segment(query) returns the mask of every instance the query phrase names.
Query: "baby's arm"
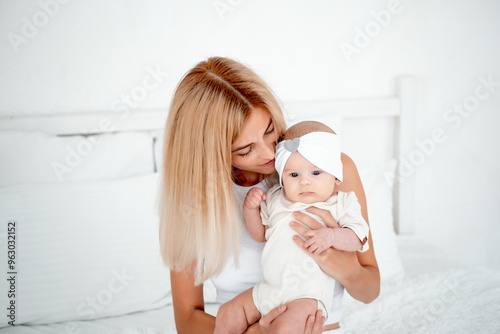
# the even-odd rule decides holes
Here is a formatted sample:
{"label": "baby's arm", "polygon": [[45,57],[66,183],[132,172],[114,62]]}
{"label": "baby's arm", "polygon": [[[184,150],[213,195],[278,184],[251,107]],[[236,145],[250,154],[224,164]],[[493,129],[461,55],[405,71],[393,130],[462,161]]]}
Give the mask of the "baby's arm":
{"label": "baby's arm", "polygon": [[266,242],[265,235],[266,226],[263,225],[260,213],[260,204],[266,197],[262,189],[256,187],[251,189],[250,190],[245,199],[243,207],[243,214],[245,223],[247,230],[254,240],[261,242]]}
{"label": "baby's arm", "polygon": [[330,247],[346,251],[358,251],[365,252],[368,248],[367,240],[369,233],[369,228],[361,213],[361,207],[353,191],[348,193],[339,193],[339,201],[343,208],[339,215],[340,217],[338,223],[342,228],[324,228],[316,230],[307,231],[304,235],[311,238],[304,245],[311,253],[318,254]]}
{"label": "baby's arm", "polygon": [[304,235],[311,238],[305,242],[304,247],[314,254],[319,254],[330,247],[334,247],[335,249],[347,251],[360,251],[362,248],[362,244],[358,236],[354,232],[353,230],[347,227],[341,228],[322,228],[320,229],[307,231]]}

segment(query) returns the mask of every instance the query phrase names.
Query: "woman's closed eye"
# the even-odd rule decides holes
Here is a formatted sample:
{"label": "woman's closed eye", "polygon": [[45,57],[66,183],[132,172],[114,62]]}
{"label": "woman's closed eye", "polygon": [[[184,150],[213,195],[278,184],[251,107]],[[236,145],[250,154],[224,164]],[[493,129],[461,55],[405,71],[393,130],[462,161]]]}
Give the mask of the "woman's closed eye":
{"label": "woman's closed eye", "polygon": [[272,128],[266,132],[265,131],[265,135],[268,135],[274,132],[275,130],[274,124],[272,124]]}
{"label": "woman's closed eye", "polygon": [[244,156],[248,156],[252,151],[252,145],[247,152],[243,153],[239,153],[238,155],[244,157]]}
{"label": "woman's closed eye", "polygon": [[[274,124],[273,124],[271,120],[271,122],[268,127],[268,128],[271,127],[271,129],[267,130],[264,134],[264,135],[268,135],[272,134],[275,130]],[[253,144],[248,150],[247,152],[243,153],[238,153],[238,156],[244,157],[249,155],[252,151],[253,149]]]}

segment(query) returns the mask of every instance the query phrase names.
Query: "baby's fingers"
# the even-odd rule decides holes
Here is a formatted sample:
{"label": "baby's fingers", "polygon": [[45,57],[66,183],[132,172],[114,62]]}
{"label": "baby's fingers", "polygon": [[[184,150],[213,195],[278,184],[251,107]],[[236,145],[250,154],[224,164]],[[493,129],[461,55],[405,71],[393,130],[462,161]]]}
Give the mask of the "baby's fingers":
{"label": "baby's fingers", "polygon": [[317,243],[316,240],[317,242],[316,238],[310,238],[312,239],[308,239],[304,244],[304,248],[308,249],[313,245]]}
{"label": "baby's fingers", "polygon": [[340,227],[339,225],[328,210],[318,208],[313,206],[308,208],[305,210],[320,217],[327,226],[331,228],[336,228]]}
{"label": "baby's fingers", "polygon": [[305,236],[305,233],[308,233],[306,232],[311,230],[305,227],[301,224],[297,222],[293,221],[289,223],[289,226],[300,235],[303,236]]}

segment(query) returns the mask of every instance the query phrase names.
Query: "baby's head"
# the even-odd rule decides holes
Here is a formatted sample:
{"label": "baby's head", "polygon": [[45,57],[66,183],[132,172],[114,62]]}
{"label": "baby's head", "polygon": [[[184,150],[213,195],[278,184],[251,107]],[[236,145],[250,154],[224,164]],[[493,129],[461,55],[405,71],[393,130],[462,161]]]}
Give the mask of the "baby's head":
{"label": "baby's head", "polygon": [[276,152],[275,164],[285,193],[290,201],[306,203],[323,202],[332,196],[335,188],[342,180],[342,168],[339,136],[325,124],[313,121],[306,121],[295,124],[285,132],[283,141],[278,144]]}

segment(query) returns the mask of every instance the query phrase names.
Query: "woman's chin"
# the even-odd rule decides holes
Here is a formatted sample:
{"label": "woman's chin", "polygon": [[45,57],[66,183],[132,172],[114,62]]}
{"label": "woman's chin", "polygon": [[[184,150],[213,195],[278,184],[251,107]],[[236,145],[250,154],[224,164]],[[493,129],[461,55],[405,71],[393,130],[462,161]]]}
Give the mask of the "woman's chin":
{"label": "woman's chin", "polygon": [[267,175],[271,174],[275,171],[275,167],[273,163],[272,165],[266,166],[262,166],[261,168],[261,172],[259,173]]}

